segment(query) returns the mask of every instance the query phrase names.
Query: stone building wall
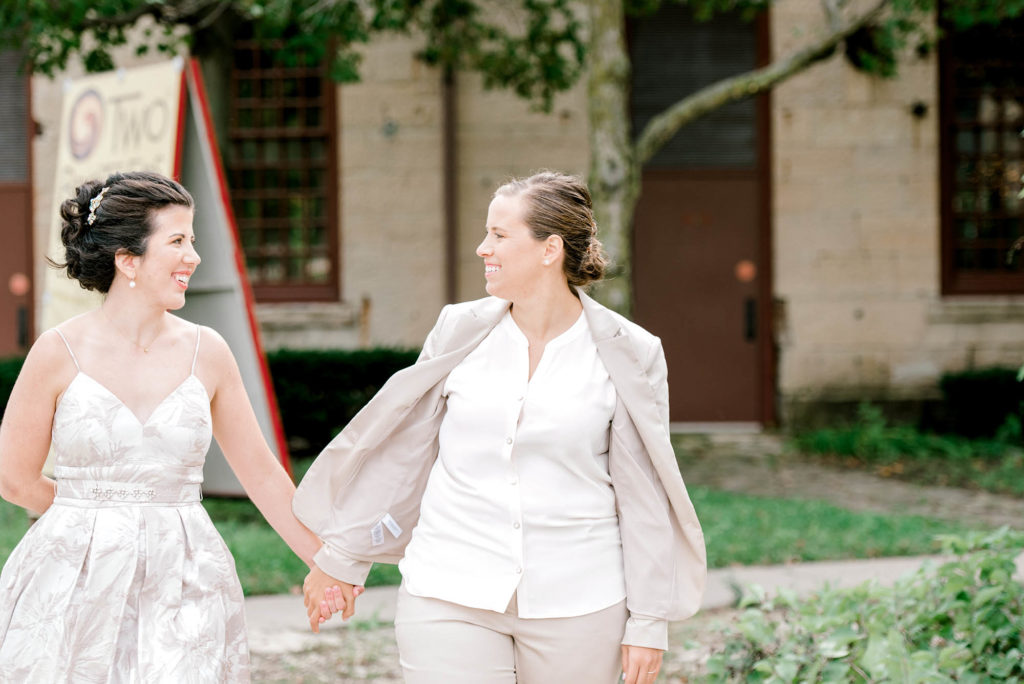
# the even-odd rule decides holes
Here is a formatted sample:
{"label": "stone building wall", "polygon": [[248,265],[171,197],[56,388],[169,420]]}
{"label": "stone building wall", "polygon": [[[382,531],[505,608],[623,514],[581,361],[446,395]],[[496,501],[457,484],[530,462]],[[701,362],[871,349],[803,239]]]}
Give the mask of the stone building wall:
{"label": "stone building wall", "polygon": [[[772,93],[773,244],[778,355],[777,387],[784,422],[801,419],[817,405],[866,398],[916,401],[937,396],[937,382],[943,372],[993,365],[1018,365],[1024,357],[1024,297],[942,297],[940,282],[940,186],[938,58],[905,56],[897,79],[885,80],[857,73],[840,54],[785,83]],[[791,52],[824,23],[818,0],[789,0],[773,5],[771,20],[773,54],[777,57]],[[923,117],[912,112],[923,105]]]}

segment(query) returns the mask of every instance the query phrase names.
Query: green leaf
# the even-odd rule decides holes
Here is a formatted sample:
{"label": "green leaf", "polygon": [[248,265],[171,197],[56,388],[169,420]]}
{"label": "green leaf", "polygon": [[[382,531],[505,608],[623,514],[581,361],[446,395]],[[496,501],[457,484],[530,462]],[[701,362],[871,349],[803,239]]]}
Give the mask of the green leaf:
{"label": "green leaf", "polygon": [[763,604],[766,600],[766,592],[762,586],[755,584],[744,586],[742,595],[737,604],[739,608],[746,608]]}
{"label": "green leaf", "polygon": [[962,644],[954,644],[941,649],[938,655],[938,664],[940,668],[948,670],[955,670],[970,663],[973,658],[972,652]]}
{"label": "green leaf", "polygon": [[788,657],[776,664],[772,671],[775,676],[779,678],[780,681],[790,683],[796,680],[801,665],[796,661],[795,657]]}
{"label": "green leaf", "polygon": [[849,627],[838,629],[832,633],[821,642],[818,647],[818,652],[823,656],[831,659],[842,658],[850,654],[851,644],[863,637]]}

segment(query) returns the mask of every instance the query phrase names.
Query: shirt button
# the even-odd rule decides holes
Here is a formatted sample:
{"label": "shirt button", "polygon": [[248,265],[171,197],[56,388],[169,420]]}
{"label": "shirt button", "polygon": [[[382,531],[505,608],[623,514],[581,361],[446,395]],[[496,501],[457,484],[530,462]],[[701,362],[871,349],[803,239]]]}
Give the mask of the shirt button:
{"label": "shirt button", "polygon": [[522,573],[522,567],[517,567],[516,570],[517,575]]}
{"label": "shirt button", "polygon": [[517,399],[517,401],[523,401],[524,397],[523,396],[519,396]]}
{"label": "shirt button", "polygon": [[518,479],[517,478],[513,478],[510,482],[511,485],[515,485],[518,483]]}
{"label": "shirt button", "polygon": [[506,444],[510,446],[513,442],[512,438],[507,438],[506,440]]}
{"label": "shirt button", "polygon": [[520,528],[520,524],[519,522],[515,522],[513,525],[513,526],[515,529],[519,529]]}

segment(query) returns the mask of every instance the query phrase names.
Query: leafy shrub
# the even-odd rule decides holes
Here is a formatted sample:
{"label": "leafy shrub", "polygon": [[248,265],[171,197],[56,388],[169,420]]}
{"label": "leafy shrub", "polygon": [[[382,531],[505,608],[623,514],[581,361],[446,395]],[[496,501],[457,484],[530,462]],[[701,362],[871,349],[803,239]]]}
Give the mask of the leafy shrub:
{"label": "leafy shrub", "polygon": [[318,452],[337,434],[395,372],[415,362],[419,351],[380,348],[365,350],[344,350],[316,351],[280,350],[268,354],[268,362],[289,448],[297,455]]}
{"label": "leafy shrub", "polygon": [[795,448],[805,454],[818,454],[826,461],[845,466],[872,469],[879,475],[905,478],[921,482],[955,486],[973,487],[1001,493],[1024,495],[1024,451],[1021,447],[1021,421],[1015,416],[1008,416],[996,434],[996,439],[973,440],[954,435],[942,435],[921,432],[911,426],[894,426],[887,423],[880,409],[865,402],[858,407],[858,419],[853,425],[809,431],[792,436],[791,442]]}
{"label": "leafy shrub", "polygon": [[945,551],[959,557],[938,567],[926,567],[886,588],[870,582],[851,589],[826,589],[804,601],[784,594],[774,601],[766,600],[762,591],[754,587],[740,605],[746,609],[728,632],[723,647],[708,660],[708,679],[718,682],[869,682],[1024,681],[1024,586],[1014,578],[1015,558],[1024,548],[1024,534],[1004,528],[992,533],[942,538]]}
{"label": "leafy shrub", "polygon": [[857,421],[853,425],[822,429],[794,435],[792,440],[799,448],[812,453],[826,453],[857,458],[865,462],[884,463],[908,459],[924,459],[967,460],[978,458],[999,459],[1007,452],[1007,447],[1018,442],[1020,434],[1020,420],[1014,416],[1008,416],[997,433],[998,439],[972,440],[953,435],[941,435],[922,432],[911,426],[890,425],[879,408],[867,402],[858,405]]}
{"label": "leafy shrub", "polygon": [[20,371],[24,361],[24,357],[11,357],[13,358],[0,359],[0,415],[1,417],[5,409],[15,382]]}
{"label": "leafy shrub", "polygon": [[939,382],[943,394],[944,430],[970,438],[993,438],[1009,416],[1014,416],[1019,420],[1024,399],[1024,384],[1017,380],[1017,370],[1009,368],[989,368],[976,370],[945,374]]}

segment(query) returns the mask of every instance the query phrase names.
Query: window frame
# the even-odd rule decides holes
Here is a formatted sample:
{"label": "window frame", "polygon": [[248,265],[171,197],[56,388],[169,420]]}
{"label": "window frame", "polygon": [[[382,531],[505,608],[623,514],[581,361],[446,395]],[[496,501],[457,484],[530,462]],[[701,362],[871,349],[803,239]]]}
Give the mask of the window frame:
{"label": "window frame", "polygon": [[[294,282],[270,283],[253,280],[249,283],[257,302],[331,302],[340,300],[340,231],[337,84],[330,78],[326,59],[317,67],[282,68],[278,66],[240,68],[236,60],[236,51],[250,48],[255,56],[268,47],[256,40],[236,39],[232,45],[232,57],[229,77],[227,143],[232,148],[226,162],[232,201],[240,238],[243,259],[247,259],[245,244],[245,230],[261,229],[238,208],[238,203],[251,199],[288,198],[290,192],[286,187],[246,189],[237,186],[233,181],[240,164],[233,149],[238,142],[247,139],[284,141],[307,138],[311,130],[318,130],[326,140],[323,195],[324,209],[324,228],[330,276],[327,282]],[[282,92],[270,97],[241,98],[237,95],[236,84],[239,74],[246,74],[247,79],[257,82],[267,78],[279,80],[290,77],[306,78],[315,73],[321,80],[320,96],[322,120],[319,126],[290,129],[280,124],[276,127],[240,127],[237,122],[237,111],[248,104],[277,102],[277,109],[284,110],[287,99]],[[307,163],[287,166],[287,161],[269,162],[263,160],[249,163],[245,168],[254,170],[298,168],[306,172],[316,167]],[[258,111],[271,108],[273,104],[254,108]],[[282,258],[288,258],[290,253],[286,245]],[[304,92],[297,100],[309,101]]]}
{"label": "window frame", "polygon": [[[957,187],[955,177],[958,159],[956,136],[963,127],[956,119],[955,101],[957,93],[955,86],[955,68],[958,63],[950,39],[952,27],[942,26],[947,36],[939,41],[939,85],[940,205],[941,295],[946,296],[975,295],[1015,295],[1024,294],[1024,267],[1017,271],[985,271],[981,269],[971,270],[956,267],[958,246],[955,227],[957,215],[953,207]],[[1000,142],[998,154],[1002,155],[1001,160],[1007,160]],[[1015,257],[1018,261],[1024,259],[1024,255],[1018,252]],[[984,123],[978,122],[976,126],[983,129]],[[1002,133],[1003,127],[994,129]],[[1024,71],[1024,59],[1020,66]],[[975,216],[987,215],[975,212]],[[1024,210],[1020,214],[1024,221]],[[1024,129],[1024,119],[1020,126]]]}

